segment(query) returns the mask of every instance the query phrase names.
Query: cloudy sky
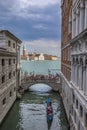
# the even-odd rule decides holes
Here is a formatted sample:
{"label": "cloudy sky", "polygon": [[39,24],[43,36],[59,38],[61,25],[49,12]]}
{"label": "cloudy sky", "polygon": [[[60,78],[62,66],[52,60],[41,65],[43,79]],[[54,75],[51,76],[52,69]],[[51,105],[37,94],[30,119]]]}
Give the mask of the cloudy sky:
{"label": "cloudy sky", "polygon": [[3,29],[11,31],[14,34],[23,41],[22,46],[25,44],[27,49],[27,52],[35,52],[33,51],[45,53],[52,54],[60,56],[60,50],[61,28],[61,23],[60,0],[0,0],[0,29]]}

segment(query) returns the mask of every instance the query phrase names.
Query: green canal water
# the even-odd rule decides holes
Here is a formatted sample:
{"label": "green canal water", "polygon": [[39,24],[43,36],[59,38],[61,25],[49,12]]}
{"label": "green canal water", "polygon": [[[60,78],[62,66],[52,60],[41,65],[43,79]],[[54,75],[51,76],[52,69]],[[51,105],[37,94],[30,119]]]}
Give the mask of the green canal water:
{"label": "green canal water", "polygon": [[48,74],[48,70],[50,70],[52,75],[53,74],[54,74],[60,71],[61,67],[61,63],[60,58],[59,60],[53,61],[49,60],[41,61],[27,61],[21,60],[22,73],[25,74],[23,73],[28,72],[29,75],[30,73],[34,72],[34,74],[40,74],[47,75]]}
{"label": "green canal water", "polygon": [[[17,100],[14,104],[10,111],[9,112],[7,116],[0,127],[0,130],[69,130],[69,124],[68,124],[65,112],[60,95],[59,94],[59,93],[51,91],[53,90],[49,90],[51,89],[47,90],[47,92],[39,89],[41,91],[37,91],[35,88],[35,91],[31,89],[32,90],[30,90],[24,94],[21,100]],[[45,102],[48,96],[49,97],[50,97],[52,101],[53,106],[53,110],[54,114],[53,120],[52,122],[48,124],[47,122],[46,111],[46,106]],[[37,89],[40,88],[40,84],[39,87],[37,87]],[[39,85],[35,85],[37,86]]]}

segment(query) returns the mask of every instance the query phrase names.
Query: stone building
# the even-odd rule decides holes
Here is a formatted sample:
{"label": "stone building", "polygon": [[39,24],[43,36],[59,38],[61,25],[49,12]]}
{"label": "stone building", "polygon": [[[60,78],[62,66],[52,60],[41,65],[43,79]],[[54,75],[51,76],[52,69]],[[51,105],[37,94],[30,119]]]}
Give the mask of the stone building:
{"label": "stone building", "polygon": [[17,88],[21,83],[20,66],[20,50],[21,40],[20,40],[15,36],[13,34],[6,30],[1,30],[0,33],[0,124],[11,107],[14,102],[16,98],[16,92]]}
{"label": "stone building", "polygon": [[87,130],[87,0],[75,0],[73,1],[72,10],[72,40],[70,42],[71,46],[72,44],[71,55],[72,60],[71,65],[71,76],[72,94],[72,107],[71,114],[72,124],[70,124],[74,127],[71,127],[71,130]]}
{"label": "stone building", "polygon": [[39,56],[39,60],[44,60],[44,56],[42,52]]}
{"label": "stone building", "polygon": [[23,60],[29,60],[29,57],[27,53],[26,46],[24,44],[22,53],[21,58]]}
{"label": "stone building", "polygon": [[[70,130],[87,130],[87,78],[86,80],[87,76],[87,0],[74,0],[71,2],[70,9],[68,9],[69,7],[70,6],[66,4],[69,4],[70,1],[64,0],[62,2],[62,75],[61,73],[63,83],[62,84],[62,97],[64,97],[63,100],[67,115],[70,122]],[[71,62],[70,66],[71,70],[71,74],[67,73],[67,68],[64,69],[65,64],[66,65],[68,57],[71,57]],[[68,40],[68,35],[67,30],[70,31],[71,29],[71,39]],[[69,45],[71,49],[70,53],[68,53],[66,48],[69,47]],[[67,7],[65,12],[64,9],[65,7]],[[69,14],[70,15],[67,15],[67,9]],[[66,50],[65,53],[63,51],[64,49]],[[66,20],[67,18],[68,17],[68,21]],[[70,79],[67,78],[70,77]],[[64,39],[65,36],[65,41]],[[64,47],[63,46],[64,44]]]}
{"label": "stone building", "polygon": [[27,55],[26,48],[27,47],[23,46],[23,57],[26,57]]}
{"label": "stone building", "polygon": [[70,119],[71,103],[71,86],[70,82],[71,78],[71,62],[70,53],[71,45],[69,43],[70,39],[71,41],[72,30],[71,25],[72,27],[71,19],[72,21],[72,15],[71,10],[72,4],[72,0],[61,0],[62,17],[62,26],[61,24],[62,30],[61,45],[61,71],[62,87],[62,92],[61,94],[65,108],[68,119],[68,120]]}

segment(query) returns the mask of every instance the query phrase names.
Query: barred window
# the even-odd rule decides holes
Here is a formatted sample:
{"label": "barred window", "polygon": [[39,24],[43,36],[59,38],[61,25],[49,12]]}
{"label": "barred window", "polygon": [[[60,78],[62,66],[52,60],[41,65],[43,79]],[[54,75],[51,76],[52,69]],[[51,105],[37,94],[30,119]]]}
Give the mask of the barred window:
{"label": "barred window", "polygon": [[11,71],[9,74],[9,79],[11,79]]}
{"label": "barred window", "polygon": [[6,75],[2,76],[2,83],[6,82],[5,81],[5,76]]}
{"label": "barred window", "polygon": [[11,41],[9,39],[8,44],[9,48],[11,45]]}
{"label": "barred window", "polygon": [[5,59],[2,59],[2,66],[6,65],[5,64]]}
{"label": "barred window", "polygon": [[13,43],[13,48],[15,48],[15,43]]}
{"label": "barred window", "polygon": [[2,102],[3,105],[7,104],[6,103],[6,98],[4,98]]}

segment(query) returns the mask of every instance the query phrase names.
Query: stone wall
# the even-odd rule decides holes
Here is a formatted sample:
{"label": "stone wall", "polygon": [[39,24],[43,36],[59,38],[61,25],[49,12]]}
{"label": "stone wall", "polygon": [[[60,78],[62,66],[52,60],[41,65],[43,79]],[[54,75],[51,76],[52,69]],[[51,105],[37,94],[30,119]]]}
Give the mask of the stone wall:
{"label": "stone wall", "polygon": [[16,99],[16,95],[18,84],[19,86],[21,84],[20,80],[21,82],[20,67],[20,46],[21,42],[18,38],[8,31],[6,30],[1,30],[0,33],[0,44],[3,46],[0,46],[0,125],[1,123],[8,112],[12,106],[12,105]]}
{"label": "stone wall", "polygon": [[[10,108],[14,102],[16,98],[16,56],[13,55],[12,57],[9,52],[9,55],[5,53],[7,52],[4,51],[2,56],[1,51],[3,50],[0,50],[0,124],[1,122]],[[10,61],[10,66],[9,63],[9,59]]]}

